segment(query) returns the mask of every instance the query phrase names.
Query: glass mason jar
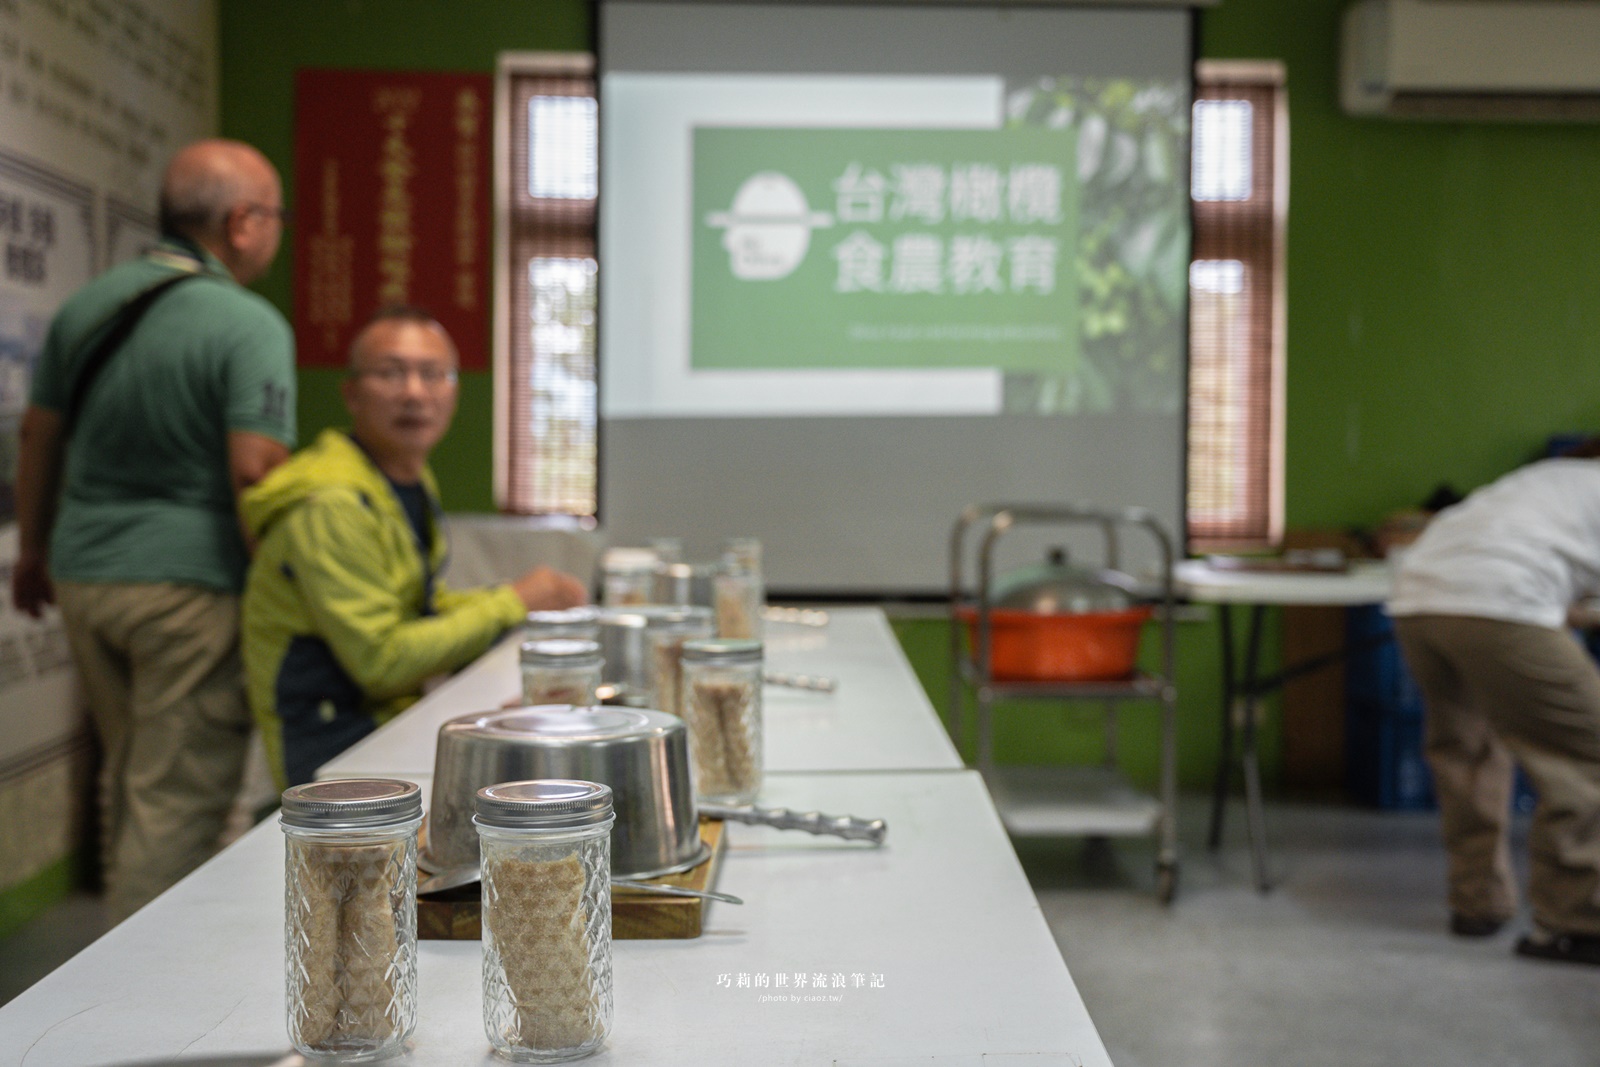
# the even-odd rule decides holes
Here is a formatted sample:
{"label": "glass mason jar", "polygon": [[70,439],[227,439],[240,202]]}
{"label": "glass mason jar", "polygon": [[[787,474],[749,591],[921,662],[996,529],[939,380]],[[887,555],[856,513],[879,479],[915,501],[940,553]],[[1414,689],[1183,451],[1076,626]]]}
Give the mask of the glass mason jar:
{"label": "glass mason jar", "polygon": [[762,785],[762,724],[763,646],[756,640],[719,638],[686,642],[682,648],[682,716],[687,728],[697,796],[704,801],[729,804],[751,804]]}
{"label": "glass mason jar", "polygon": [[610,832],[614,819],[611,789],[606,785],[574,780],[542,780],[498,784],[477,791],[475,805],[482,869],[483,1017],[485,1031],[496,1053],[518,1062],[555,1062],[583,1057],[598,1050],[610,1031],[613,1011],[610,878]]}
{"label": "glass mason jar", "polygon": [[422,794],[414,783],[388,779],[349,779],[307,783],[283,792],[280,821],[286,837],[285,956],[287,1023],[291,1044],[302,1055],[358,1062],[399,1054],[416,1025],[417,997],[416,865]]}
{"label": "glass mason jar", "polygon": [[720,569],[714,580],[714,603],[720,637],[759,639],[762,635],[762,612],[765,606],[765,595],[761,544],[756,538],[742,537],[725,540]]}
{"label": "glass mason jar", "polygon": [[523,629],[524,639],[529,641],[550,638],[561,638],[583,640],[598,640],[599,626],[599,610],[592,606],[581,606],[562,610],[528,612]]}
{"label": "glass mason jar", "polygon": [[645,548],[610,548],[603,554],[601,566],[602,576],[601,583],[602,605],[615,607],[647,604],[651,602],[655,573],[658,563],[655,553]]}
{"label": "glass mason jar", "polygon": [[759,573],[762,569],[762,546],[759,539],[752,537],[734,537],[725,539],[723,546],[723,557],[736,563],[739,567]]}
{"label": "glass mason jar", "polygon": [[658,562],[663,565],[669,565],[681,562],[683,558],[683,543],[681,538],[675,537],[655,537],[649,539],[647,543],[649,549],[655,553]]}
{"label": "glass mason jar", "polygon": [[524,642],[520,647],[523,701],[527,704],[565,704],[587,706],[595,703],[595,691],[601,683],[603,663],[599,645],[595,640],[545,639]]}
{"label": "glass mason jar", "polygon": [[722,569],[718,563],[692,563],[678,562],[660,566],[656,571],[654,583],[654,603],[673,606],[694,606],[711,607],[713,602],[712,588],[715,576]]}
{"label": "glass mason jar", "polygon": [[648,706],[682,717],[680,690],[680,663],[682,647],[686,641],[709,638],[716,632],[711,609],[691,606],[671,609],[660,608],[647,615],[646,639],[648,650],[647,668]]}

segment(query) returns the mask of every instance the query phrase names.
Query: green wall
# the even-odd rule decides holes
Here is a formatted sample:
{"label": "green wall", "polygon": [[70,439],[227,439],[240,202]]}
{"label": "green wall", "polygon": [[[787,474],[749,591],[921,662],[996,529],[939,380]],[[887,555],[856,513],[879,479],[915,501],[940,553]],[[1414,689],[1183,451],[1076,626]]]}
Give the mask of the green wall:
{"label": "green wall", "polygon": [[[1213,58],[1273,58],[1287,63],[1290,106],[1291,195],[1288,248],[1287,514],[1291,526],[1370,526],[1392,510],[1416,504],[1441,480],[1466,491],[1527,459],[1552,432],[1600,428],[1600,376],[1591,367],[1600,344],[1600,216],[1590,205],[1600,182],[1600,126],[1405,123],[1347,118],[1337,106],[1338,15],[1344,0],[1226,0],[1201,16],[1201,54]],[[590,47],[590,6],[576,0],[221,0],[222,119],[224,132],[259,145],[288,176],[292,172],[293,73],[303,66],[491,71],[500,50],[582,50]],[[1186,784],[1203,785],[1215,760],[1218,730],[1217,628],[1212,622],[1180,627],[1179,656],[1181,763]],[[464,375],[460,415],[437,460],[448,508],[491,509],[491,400],[487,374]],[[997,747],[1002,760],[1093,759],[1099,727],[1085,709],[1027,705],[1001,711]],[[947,669],[943,623],[912,619],[895,626],[937,706],[944,707]],[[301,373],[301,438],[342,420],[334,371]],[[1139,779],[1151,780],[1155,764],[1153,716],[1129,711],[1122,740],[1123,762]],[[288,313],[290,258],[286,253],[260,288]],[[1276,715],[1262,738],[1270,778],[1276,765]]]}
{"label": "green wall", "polygon": [[[256,145],[277,165],[285,180],[288,203],[294,205],[293,174],[294,75],[302,67],[493,72],[500,51],[586,51],[592,47],[591,7],[580,0],[220,0],[221,132]],[[464,372],[455,426],[433,457],[447,508],[462,511],[492,511],[492,410],[489,372]],[[321,428],[345,423],[336,370],[303,370],[299,376],[300,441],[309,442]],[[293,258],[288,242],[273,269],[257,288],[292,316],[290,279]]]}
{"label": "green wall", "polygon": [[1337,105],[1338,20],[1343,0],[1226,0],[1202,19],[1202,55],[1215,58],[1275,58],[1287,64],[1290,109],[1291,179],[1288,246],[1287,509],[1291,526],[1371,524],[1391,510],[1419,502],[1441,480],[1465,492],[1529,458],[1552,432],[1600,429],[1600,218],[1593,205],[1600,186],[1600,125],[1419,123],[1347,118]]}

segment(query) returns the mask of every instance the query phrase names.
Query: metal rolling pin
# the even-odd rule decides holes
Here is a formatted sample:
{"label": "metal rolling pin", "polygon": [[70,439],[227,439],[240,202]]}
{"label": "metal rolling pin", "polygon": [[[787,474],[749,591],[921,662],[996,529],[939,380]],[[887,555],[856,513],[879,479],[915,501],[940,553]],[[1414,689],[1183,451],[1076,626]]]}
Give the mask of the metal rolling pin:
{"label": "metal rolling pin", "polygon": [[771,672],[764,675],[765,684],[773,686],[825,693],[832,693],[837,689],[838,683],[836,679],[825,677]]}
{"label": "metal rolling pin", "polygon": [[762,808],[751,805],[737,806],[700,803],[697,808],[701,815],[753,825],[765,825],[780,829],[798,830],[817,835],[836,836],[851,840],[863,840],[882,845],[888,830],[883,819],[865,820],[852,816],[831,816],[814,811],[796,812],[786,808]]}

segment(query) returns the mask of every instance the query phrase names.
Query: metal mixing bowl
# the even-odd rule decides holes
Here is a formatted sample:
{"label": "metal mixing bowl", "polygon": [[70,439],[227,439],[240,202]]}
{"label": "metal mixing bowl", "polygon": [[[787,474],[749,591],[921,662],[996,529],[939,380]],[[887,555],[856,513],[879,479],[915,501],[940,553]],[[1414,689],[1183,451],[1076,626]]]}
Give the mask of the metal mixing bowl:
{"label": "metal mixing bowl", "polygon": [[690,868],[706,859],[690,778],[686,731],[680,718],[655,710],[618,707],[576,708],[565,704],[521,707],[459,717],[440,727],[427,835],[426,862],[436,870],[478,863],[478,835],[472,822],[473,798],[479,788],[505,782],[538,779],[577,779],[607,784],[613,789],[616,818],[612,833],[612,874],[619,878],[647,878]]}

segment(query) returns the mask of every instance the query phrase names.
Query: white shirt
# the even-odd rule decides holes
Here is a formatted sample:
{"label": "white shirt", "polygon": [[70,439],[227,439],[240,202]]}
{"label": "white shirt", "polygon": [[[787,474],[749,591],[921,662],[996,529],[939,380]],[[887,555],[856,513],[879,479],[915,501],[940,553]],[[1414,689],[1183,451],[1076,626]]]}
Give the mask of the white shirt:
{"label": "white shirt", "polygon": [[1567,608],[1576,600],[1600,592],[1600,459],[1552,459],[1519,468],[1439,514],[1399,560],[1388,610],[1395,616],[1428,614],[1463,615],[1558,628],[1564,625]]}

